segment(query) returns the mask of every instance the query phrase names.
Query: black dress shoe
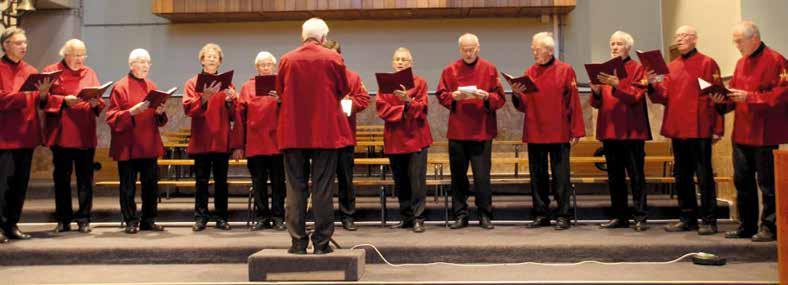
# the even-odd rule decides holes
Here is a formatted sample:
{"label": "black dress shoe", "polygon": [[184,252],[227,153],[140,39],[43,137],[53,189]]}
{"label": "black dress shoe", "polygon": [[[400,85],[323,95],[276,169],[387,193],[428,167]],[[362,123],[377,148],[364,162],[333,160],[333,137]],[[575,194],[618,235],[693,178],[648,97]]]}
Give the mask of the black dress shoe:
{"label": "black dress shoe", "polygon": [[2,230],[0,230],[0,244],[5,243],[7,243],[9,241],[7,237],[4,234]]}
{"label": "black dress shoe", "polygon": [[636,221],[634,226],[634,230],[638,232],[642,232],[648,230],[649,228],[646,221]]}
{"label": "black dress shoe", "polygon": [[599,227],[603,229],[624,228],[628,228],[629,226],[629,221],[626,219],[613,218],[609,222],[605,223],[599,225]]}
{"label": "black dress shoe", "polygon": [[754,242],[768,242],[775,241],[776,237],[776,235],[767,227],[763,226],[759,232],[752,236],[751,240]]}
{"label": "black dress shoe", "polygon": [[127,224],[127,225],[124,230],[125,233],[130,234],[134,234],[138,233],[140,229],[139,228],[136,224]]}
{"label": "black dress shoe", "polygon": [[413,226],[413,232],[418,233],[422,233],[425,231],[424,222],[422,221],[416,221]]}
{"label": "black dress shoe", "polygon": [[139,230],[144,231],[165,231],[164,226],[159,225],[155,223],[143,223],[139,226]]}
{"label": "black dress shoe", "polygon": [[717,233],[718,229],[716,224],[701,224],[697,232],[699,236],[700,235],[713,235]]}
{"label": "black dress shoe", "polygon": [[203,231],[206,227],[206,225],[207,221],[202,221],[203,220],[199,221],[195,221],[195,224],[193,225],[192,230],[196,232],[201,231]]}
{"label": "black dress shoe", "polygon": [[275,218],[273,221],[273,229],[277,231],[283,231],[287,229],[286,225],[284,224],[283,220]]}
{"label": "black dress shoe", "polygon": [[23,232],[15,225],[5,230],[5,234],[8,239],[25,240],[29,239],[32,237],[30,235]]}
{"label": "black dress shoe", "polygon": [[543,227],[550,226],[550,221],[548,218],[544,217],[536,217],[533,222],[526,225],[526,228],[538,228]]}
{"label": "black dress shoe", "polygon": [[334,251],[330,244],[326,244],[325,246],[315,246],[313,253],[316,255],[326,254],[331,253]]}
{"label": "black dress shoe", "polygon": [[696,224],[691,224],[681,221],[676,223],[667,225],[663,229],[667,232],[680,232],[693,231],[698,230],[698,225]]}
{"label": "black dress shoe", "polygon": [[231,227],[227,221],[222,219],[218,219],[220,220],[217,220],[215,226],[217,229],[224,230],[226,231],[231,230]]}
{"label": "black dress shoe", "polygon": [[293,244],[288,250],[287,252],[291,254],[306,254],[306,246],[299,245]]}
{"label": "black dress shoe", "polygon": [[70,223],[58,223],[56,227],[53,231],[56,233],[67,232],[71,230]]}
{"label": "black dress shoe", "polygon": [[415,226],[413,222],[409,221],[400,221],[400,222],[389,227],[392,229],[399,229],[412,228]]}
{"label": "black dress shoe", "polygon": [[459,229],[464,228],[468,226],[468,219],[464,217],[463,217],[455,220],[449,227],[451,229]]}
{"label": "black dress shoe", "polygon": [[341,223],[342,223],[342,227],[346,230],[350,231],[354,231],[358,230],[353,220],[351,219],[343,219]]}
{"label": "black dress shoe", "polygon": [[745,231],[742,229],[737,229],[735,230],[726,232],[725,234],[725,238],[730,239],[736,239],[743,238],[741,239],[747,238],[751,238],[755,233]]}
{"label": "black dress shoe", "polygon": [[493,229],[494,227],[489,217],[483,216],[480,219],[479,226],[484,229]]}
{"label": "black dress shoe", "polygon": [[565,230],[570,228],[571,227],[569,219],[564,217],[561,217],[557,219],[554,229],[557,230]]}
{"label": "black dress shoe", "polygon": [[272,227],[270,221],[268,220],[258,220],[260,221],[256,221],[252,227],[251,231],[256,231],[265,229],[269,229]]}
{"label": "black dress shoe", "polygon": [[81,233],[89,233],[93,230],[92,229],[89,222],[78,222],[78,231]]}

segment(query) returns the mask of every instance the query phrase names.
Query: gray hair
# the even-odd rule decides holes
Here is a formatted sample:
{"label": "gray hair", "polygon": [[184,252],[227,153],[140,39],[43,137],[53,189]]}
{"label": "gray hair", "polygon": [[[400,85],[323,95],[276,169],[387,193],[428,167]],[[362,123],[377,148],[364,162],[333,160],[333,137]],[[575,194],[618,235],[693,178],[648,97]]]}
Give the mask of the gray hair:
{"label": "gray hair", "polygon": [[255,59],[255,65],[259,64],[261,61],[270,58],[273,62],[273,64],[276,64],[277,61],[273,54],[267,51],[262,51],[258,53]]}
{"label": "gray hair", "polygon": [[620,30],[615,32],[611,35],[610,39],[611,43],[614,39],[619,39],[623,40],[627,48],[627,49],[631,49],[634,45],[634,41],[633,37],[629,34]]}
{"label": "gray hair", "polygon": [[26,35],[25,31],[21,28],[15,27],[11,27],[6,29],[5,29],[0,36],[0,49],[1,47],[4,53],[5,51],[5,46],[1,46],[12,37],[18,34]]}
{"label": "gray hair", "polygon": [[147,50],[141,48],[137,48],[137,49],[132,50],[129,55],[128,62],[130,65],[135,62],[139,60],[146,60],[151,61],[151,59],[150,55]]}
{"label": "gray hair", "polygon": [[329,29],[325,21],[319,18],[311,18],[303,23],[302,28],[302,40],[306,41],[307,39],[311,39],[320,40],[328,35]]}
{"label": "gray hair", "polygon": [[396,54],[401,52],[403,53],[407,53],[410,58],[411,62],[413,62],[413,57],[411,52],[408,48],[402,47],[400,47],[395,50],[393,55],[397,55]]}
{"label": "gray hair", "polygon": [[555,46],[555,42],[553,38],[553,34],[550,32],[541,32],[536,34],[532,37],[532,41],[540,44],[544,47],[548,48],[552,50]]}
{"label": "gray hair", "polygon": [[748,21],[743,21],[739,23],[735,26],[735,30],[740,31],[741,31],[743,36],[746,38],[751,38],[754,36],[760,39],[760,33],[758,27],[752,21],[746,20]]}
{"label": "gray hair", "polygon": [[470,33],[463,33],[458,39],[458,45],[462,45],[463,40],[470,40],[476,44],[478,47],[479,45],[479,41],[478,37],[474,34]]}
{"label": "gray hair", "polygon": [[75,50],[80,49],[86,52],[86,47],[84,42],[78,39],[71,39],[67,41],[66,41],[61,49],[60,48],[59,54],[61,57],[65,57],[68,53],[69,54]]}

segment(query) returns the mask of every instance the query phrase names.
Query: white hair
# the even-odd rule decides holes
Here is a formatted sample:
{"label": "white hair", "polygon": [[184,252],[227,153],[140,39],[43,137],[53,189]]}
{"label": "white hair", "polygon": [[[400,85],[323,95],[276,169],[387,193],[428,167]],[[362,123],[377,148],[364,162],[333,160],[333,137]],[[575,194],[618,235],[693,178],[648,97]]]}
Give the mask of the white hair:
{"label": "white hair", "polygon": [[255,65],[259,64],[262,61],[269,58],[272,60],[273,64],[276,64],[276,59],[274,56],[274,55],[267,51],[262,51],[258,53],[255,59]]}
{"label": "white hair", "polygon": [[611,43],[614,39],[619,39],[623,40],[627,49],[631,49],[634,45],[634,41],[633,37],[629,34],[620,30],[615,32],[611,35],[610,39]]}
{"label": "white hair", "polygon": [[535,34],[532,38],[533,42],[541,44],[542,46],[552,50],[555,46],[555,42],[552,36],[552,32],[542,32]]}
{"label": "white hair", "polygon": [[318,18],[311,18],[303,23],[302,28],[302,40],[306,41],[308,39],[322,40],[328,33],[329,31],[328,25],[322,19]]}
{"label": "white hair", "polygon": [[751,38],[755,36],[760,39],[760,33],[758,27],[751,21],[742,21],[736,25],[734,29],[737,31],[740,31],[745,38]]}
{"label": "white hair", "polygon": [[62,58],[74,51],[80,49],[86,52],[86,47],[84,42],[78,39],[71,39],[67,41],[66,41],[61,49],[60,49],[59,54]]}
{"label": "white hair", "polygon": [[458,45],[462,45],[463,40],[469,40],[473,42],[478,46],[479,46],[479,41],[478,37],[474,34],[470,33],[463,33],[458,39]]}
{"label": "white hair", "polygon": [[697,37],[698,36],[697,31],[695,27],[690,25],[683,25],[678,28],[675,33],[676,34],[684,33],[692,35]]}
{"label": "white hair", "polygon": [[146,60],[151,61],[151,59],[150,55],[147,50],[140,48],[139,48],[132,50],[129,55],[128,62],[130,64],[131,64],[139,60]]}

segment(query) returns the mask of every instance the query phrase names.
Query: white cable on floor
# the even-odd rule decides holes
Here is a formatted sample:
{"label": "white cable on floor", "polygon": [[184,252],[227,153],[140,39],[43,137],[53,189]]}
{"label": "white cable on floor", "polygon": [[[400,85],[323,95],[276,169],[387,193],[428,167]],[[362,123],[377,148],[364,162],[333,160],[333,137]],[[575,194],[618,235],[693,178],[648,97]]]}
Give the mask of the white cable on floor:
{"label": "white cable on floor", "polygon": [[533,262],[511,263],[496,263],[474,264],[451,263],[447,262],[417,263],[394,264],[388,261],[378,249],[373,244],[359,244],[352,247],[351,250],[363,247],[369,247],[373,249],[384,262],[386,264],[393,267],[403,267],[426,266],[446,265],[450,266],[467,267],[485,267],[508,266],[534,265],[549,266],[575,266],[585,264],[616,265],[664,265],[676,263],[687,258],[702,253],[687,253],[673,260],[661,262],[652,262],[648,261],[640,262],[604,262],[591,260],[572,263],[549,263]]}

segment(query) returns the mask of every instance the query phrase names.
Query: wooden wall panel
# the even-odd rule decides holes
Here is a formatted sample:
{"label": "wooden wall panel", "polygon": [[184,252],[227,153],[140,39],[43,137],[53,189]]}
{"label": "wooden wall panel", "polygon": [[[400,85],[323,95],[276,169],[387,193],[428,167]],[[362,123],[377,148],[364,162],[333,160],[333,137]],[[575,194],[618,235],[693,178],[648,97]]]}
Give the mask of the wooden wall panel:
{"label": "wooden wall panel", "polygon": [[527,17],[553,13],[564,14],[568,13],[576,6],[576,0],[152,0],[152,13],[177,22],[254,21],[269,21],[303,19],[316,16],[334,19],[392,19],[405,17],[418,18],[451,18],[474,17]]}

